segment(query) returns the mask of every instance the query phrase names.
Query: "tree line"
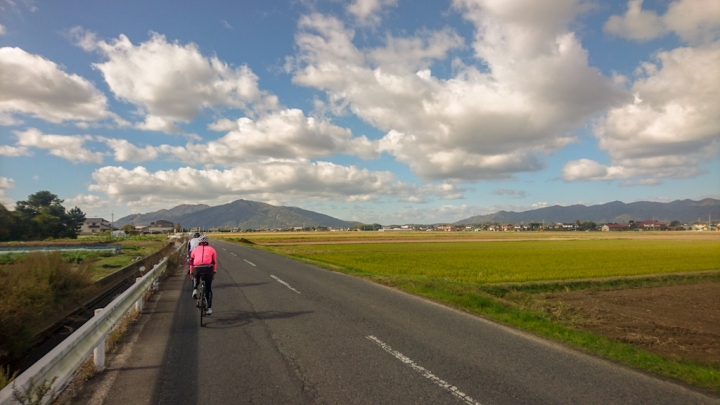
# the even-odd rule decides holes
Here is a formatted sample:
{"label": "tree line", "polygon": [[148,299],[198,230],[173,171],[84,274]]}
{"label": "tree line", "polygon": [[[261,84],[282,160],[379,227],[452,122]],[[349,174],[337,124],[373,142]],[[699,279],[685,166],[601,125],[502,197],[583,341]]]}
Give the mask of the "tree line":
{"label": "tree line", "polygon": [[4,205],[0,203],[0,241],[29,241],[50,239],[67,238],[76,239],[85,219],[85,214],[77,206],[68,211],[62,204],[64,200],[58,198],[58,196],[48,191],[40,191],[29,196],[27,200],[17,202],[14,211],[9,211]]}

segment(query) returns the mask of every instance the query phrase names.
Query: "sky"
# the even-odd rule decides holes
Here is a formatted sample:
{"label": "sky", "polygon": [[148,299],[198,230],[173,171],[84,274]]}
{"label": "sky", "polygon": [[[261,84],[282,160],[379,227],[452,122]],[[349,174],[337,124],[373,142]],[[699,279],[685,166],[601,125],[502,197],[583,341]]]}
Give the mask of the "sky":
{"label": "sky", "polygon": [[720,2],[716,0],[589,1],[585,0],[459,0],[424,2],[401,0],[266,0],[155,2],[132,0],[114,2],[90,0],[62,1],[0,0],[0,200],[8,209],[37,191],[47,190],[59,196],[67,209],[77,206],[89,216],[110,219],[188,204],[218,205],[241,199],[305,208],[346,220],[386,224],[451,222],[501,210],[522,211],[555,205],[720,198]]}

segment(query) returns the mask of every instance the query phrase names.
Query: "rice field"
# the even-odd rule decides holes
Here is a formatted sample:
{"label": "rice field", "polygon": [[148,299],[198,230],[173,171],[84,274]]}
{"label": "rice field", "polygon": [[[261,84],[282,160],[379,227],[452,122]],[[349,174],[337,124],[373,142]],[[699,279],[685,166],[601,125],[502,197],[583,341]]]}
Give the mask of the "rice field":
{"label": "rice field", "polygon": [[594,239],[590,240],[538,240],[530,241],[425,243],[421,242],[393,243],[322,244],[273,246],[268,248],[279,253],[337,266],[351,270],[375,275],[438,279],[468,283],[499,283],[596,278],[720,270],[720,240],[688,240]]}

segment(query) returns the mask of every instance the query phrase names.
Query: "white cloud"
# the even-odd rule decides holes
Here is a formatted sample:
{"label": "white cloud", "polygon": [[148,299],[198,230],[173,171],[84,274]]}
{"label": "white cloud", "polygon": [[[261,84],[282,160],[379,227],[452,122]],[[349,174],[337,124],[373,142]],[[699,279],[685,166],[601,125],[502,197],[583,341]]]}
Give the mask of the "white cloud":
{"label": "white cloud", "polygon": [[226,118],[222,118],[217,121],[208,125],[208,129],[218,132],[227,132],[240,129],[237,122]]}
{"label": "white cloud", "polygon": [[588,66],[587,53],[573,34],[567,31],[567,25],[582,8],[573,1],[554,2],[550,6],[531,1],[483,2],[457,1],[453,4],[478,28],[474,46],[478,60],[478,67],[454,61],[455,75],[449,79],[435,78],[429,68],[433,62],[446,59],[450,52],[463,46],[463,40],[452,31],[422,32],[410,38],[387,38],[385,48],[359,49],[352,43],[354,33],[335,18],[315,14],[301,18],[296,38],[299,54],[293,61],[294,83],[325,90],[333,112],[348,110],[387,134],[380,142],[380,149],[409,165],[416,174],[426,180],[471,180],[507,178],[518,172],[538,170],[545,166],[541,156],[573,142],[572,130],[582,125],[585,120],[624,99],[626,95],[596,69]]}
{"label": "white cloud", "polygon": [[684,40],[691,43],[709,42],[720,38],[720,3],[714,0],[679,0],[670,4],[667,12],[664,16],[664,21],[668,28],[673,31]]}
{"label": "white cloud", "polygon": [[674,32],[683,40],[690,43],[705,43],[714,41],[720,37],[720,4],[715,0],[678,0],[671,3],[663,16],[651,11],[642,9],[643,0],[629,0],[627,13],[622,16],[615,15],[611,16],[604,26],[605,31],[620,37],[637,40],[650,40],[664,35],[670,32]]}
{"label": "white cloud", "polygon": [[498,189],[493,191],[493,194],[501,196],[506,196],[504,195],[510,196],[514,198],[523,198],[527,197],[527,193],[526,192],[521,190],[503,189]]}
{"label": "white cloud", "polygon": [[600,147],[609,153],[612,163],[604,177],[599,171],[599,164],[584,160],[566,166],[563,177],[567,180],[634,179],[625,185],[656,183],[659,178],[689,178],[703,173],[698,164],[716,159],[720,152],[720,86],[720,77],[717,73],[717,68],[720,64],[720,41],[709,45],[694,48],[686,47],[658,53],[656,57],[657,64],[643,63],[641,76],[633,83],[632,90],[636,96],[634,102],[609,110],[607,116],[595,125],[594,132]]}
{"label": "white cloud", "polygon": [[0,104],[0,122],[6,124],[15,124],[19,122],[12,119],[11,114],[26,114],[55,123],[66,121],[95,121],[113,116],[107,110],[107,101],[104,95],[89,82],[80,76],[64,72],[53,62],[15,47],[2,47],[0,51]]}
{"label": "white cloud", "polygon": [[283,158],[317,158],[342,153],[368,157],[378,156],[377,145],[371,142],[364,136],[353,138],[351,132],[347,129],[336,126],[322,118],[305,117],[302,111],[297,109],[287,109],[260,116],[256,121],[249,118],[241,118],[235,122],[235,129],[219,139],[205,144],[190,144],[177,158],[189,162],[224,165],[229,165],[250,159],[254,160],[260,157]]}
{"label": "white cloud", "polygon": [[115,160],[119,162],[130,162],[137,163],[156,159],[159,155],[158,148],[148,145],[142,148],[133,145],[128,141],[124,139],[115,139],[100,137],[97,139],[106,143],[113,151]]}
{"label": "white cloud", "polygon": [[15,206],[15,201],[5,196],[5,194],[8,189],[14,188],[14,180],[12,179],[0,176],[0,204],[3,204],[7,209],[11,209]]}
{"label": "white cloud", "polygon": [[2,25],[0,23],[0,35],[5,35],[6,31],[6,28]]}
{"label": "white cloud", "polygon": [[78,194],[73,198],[70,198],[65,200],[64,206],[69,207],[77,207],[87,214],[91,210],[110,207],[110,201],[107,200],[95,195],[90,194],[86,195]]}
{"label": "white cloud", "polygon": [[16,145],[20,148],[35,148],[48,150],[50,154],[67,160],[73,163],[102,163],[103,158],[103,154],[99,152],[93,152],[83,147],[85,142],[94,140],[94,137],[87,135],[47,135],[34,128],[31,128],[25,131],[13,131],[18,139]]}
{"label": "white cloud", "polygon": [[96,50],[106,57],[106,62],[93,64],[103,75],[111,90],[118,98],[136,105],[146,114],[145,120],[136,126],[141,129],[176,133],[181,132],[176,123],[188,123],[204,110],[210,108],[235,108],[245,110],[249,113],[271,110],[277,107],[277,98],[259,89],[257,76],[246,66],[232,67],[215,56],[205,58],[194,43],[183,45],[177,42],[168,42],[163,35],[153,33],[148,41],[135,45],[126,36],[121,35],[115,40],[108,42],[96,40],[93,34],[75,28],[73,32],[78,44],[86,50]]}
{"label": "white cloud", "polygon": [[294,199],[356,201],[360,202],[375,200],[384,197],[409,199],[410,195],[429,195],[452,196],[461,191],[453,186],[419,187],[400,182],[391,172],[375,172],[353,166],[344,166],[326,162],[312,162],[305,160],[263,160],[224,170],[198,169],[188,167],[172,170],[152,172],[141,166],[130,170],[120,167],[109,166],[95,170],[92,175],[94,182],[90,187],[90,191],[105,194],[109,199],[133,207],[161,207],[182,202],[218,204],[241,198],[264,201]]}
{"label": "white cloud", "polygon": [[31,156],[32,154],[28,148],[23,146],[0,145],[0,156],[18,157],[19,156]]}
{"label": "white cloud", "polygon": [[611,16],[604,26],[605,31],[614,35],[630,39],[641,40],[649,40],[664,34],[666,30],[662,19],[653,11],[642,10],[642,6],[643,0],[630,0],[628,3],[628,9],[625,15],[621,16],[615,15]]}
{"label": "white cloud", "polygon": [[376,24],[380,22],[379,12],[385,7],[396,6],[397,4],[397,0],[355,0],[350,4],[349,4],[347,9],[350,14],[354,15],[358,22],[362,24]]}

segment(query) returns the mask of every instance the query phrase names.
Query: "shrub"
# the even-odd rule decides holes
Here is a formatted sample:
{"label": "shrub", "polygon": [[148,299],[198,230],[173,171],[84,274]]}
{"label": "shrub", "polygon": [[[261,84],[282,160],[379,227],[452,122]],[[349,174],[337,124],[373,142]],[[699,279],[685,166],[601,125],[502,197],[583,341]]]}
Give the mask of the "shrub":
{"label": "shrub", "polygon": [[0,267],[0,352],[6,351],[13,357],[31,346],[31,340],[45,317],[66,300],[80,299],[92,282],[87,266],[69,264],[59,252],[46,253],[34,252],[26,255],[15,264]]}

